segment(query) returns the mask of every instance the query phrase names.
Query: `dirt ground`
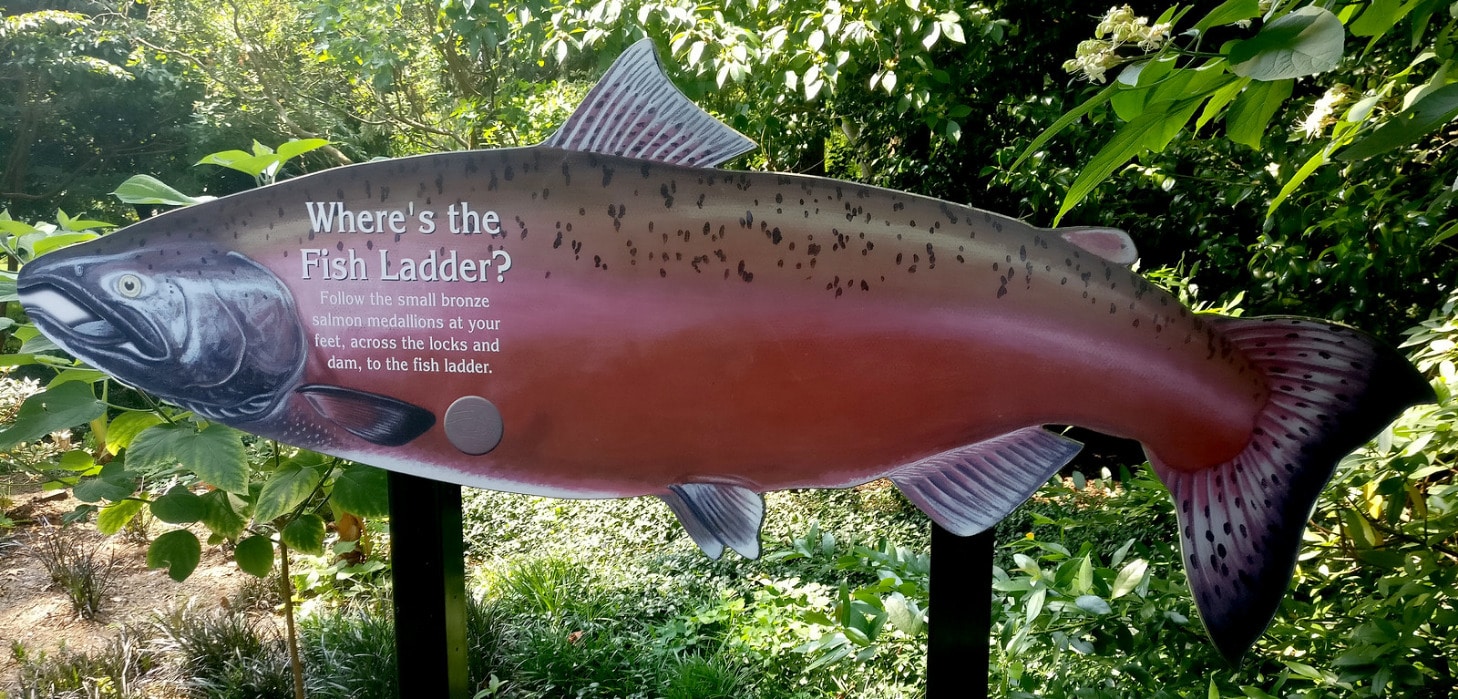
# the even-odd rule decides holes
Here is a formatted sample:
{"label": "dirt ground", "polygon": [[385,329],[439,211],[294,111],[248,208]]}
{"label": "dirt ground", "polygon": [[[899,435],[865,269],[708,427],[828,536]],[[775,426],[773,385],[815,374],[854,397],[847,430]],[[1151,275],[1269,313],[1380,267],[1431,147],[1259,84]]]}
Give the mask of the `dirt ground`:
{"label": "dirt ground", "polygon": [[[164,614],[190,603],[204,609],[225,605],[252,579],[216,546],[204,546],[201,564],[184,583],[173,582],[163,569],[146,568],[146,539],[142,532],[126,532],[104,538],[91,523],[70,526],[67,534],[78,547],[99,546],[99,561],[114,556],[114,569],[108,595],[97,620],[80,619],[66,595],[53,584],[44,566],[31,553],[33,543],[43,534],[46,520],[59,527],[63,515],[81,504],[65,493],[11,492],[4,513],[17,523],[10,531],[0,530],[0,694],[14,694],[18,687],[18,666],[12,649],[17,641],[31,654],[64,646],[77,652],[100,648],[124,626],[149,623],[157,614]],[[155,536],[167,525],[154,525],[148,534]],[[14,545],[2,545],[7,537]]]}

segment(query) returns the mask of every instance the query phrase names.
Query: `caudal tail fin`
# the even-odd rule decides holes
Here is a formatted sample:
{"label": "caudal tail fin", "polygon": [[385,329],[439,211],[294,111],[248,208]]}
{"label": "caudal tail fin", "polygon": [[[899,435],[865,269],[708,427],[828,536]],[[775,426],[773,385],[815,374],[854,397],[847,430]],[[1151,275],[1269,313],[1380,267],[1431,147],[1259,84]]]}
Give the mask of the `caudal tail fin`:
{"label": "caudal tail fin", "polygon": [[1293,572],[1302,535],[1319,493],[1333,474],[1339,460],[1377,434],[1406,407],[1436,399],[1430,385],[1400,353],[1368,335],[1344,326],[1303,318],[1221,319],[1221,332],[1269,377],[1270,399],[1257,419],[1250,442],[1237,457],[1216,467],[1195,471],[1179,470],[1149,454],[1151,463],[1172,494],[1181,530],[1182,551],[1190,586],[1206,629],[1220,652],[1234,664],[1267,627],[1284,595]]}

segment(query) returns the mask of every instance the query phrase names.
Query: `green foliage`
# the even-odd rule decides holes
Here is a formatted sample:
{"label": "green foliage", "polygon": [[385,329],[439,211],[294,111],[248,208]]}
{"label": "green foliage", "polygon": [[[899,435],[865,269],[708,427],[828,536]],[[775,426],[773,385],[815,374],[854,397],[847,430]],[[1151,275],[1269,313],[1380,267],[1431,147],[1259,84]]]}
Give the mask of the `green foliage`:
{"label": "green foliage", "polygon": [[164,533],[154,539],[147,552],[146,562],[149,568],[167,568],[169,577],[177,581],[185,580],[196,569],[201,557],[201,543],[191,531],[184,529],[176,529]]}
{"label": "green foliage", "polygon": [[[1348,3],[1334,9],[1292,1],[1276,3],[1264,14],[1253,1],[1230,0],[1199,18],[1181,4],[1159,18],[1154,38],[1138,42],[1103,36],[1150,26],[1127,9],[1110,11],[1067,67],[1101,81],[1106,70],[1118,77],[1032,141],[1013,166],[1037,165],[1055,134],[1073,128],[1080,118],[1122,122],[1085,162],[1067,189],[1057,217],[1069,214],[1082,200],[1102,209],[1128,195],[1099,190],[1111,178],[1127,190],[1152,175],[1177,192],[1181,176],[1218,183],[1205,194],[1176,196],[1177,201],[1217,207],[1256,204],[1262,207],[1261,236],[1244,240],[1249,252],[1228,250],[1215,257],[1209,237],[1189,236],[1213,271],[1224,270],[1222,286],[1248,289],[1251,301],[1262,310],[1327,316],[1377,327],[1392,335],[1440,299],[1443,279],[1452,278],[1454,258],[1442,242],[1458,230],[1443,217],[1453,198],[1444,165],[1453,155],[1442,144],[1441,132],[1458,113],[1451,88],[1455,19],[1451,9],[1436,1]],[[1235,276],[1237,262],[1255,275],[1254,286]],[[1223,123],[1225,139],[1216,139],[1206,127]],[[1241,145],[1233,157],[1222,141]]]}
{"label": "green foliage", "polygon": [[94,697],[114,697],[118,699],[131,699],[149,696],[144,683],[162,664],[159,654],[146,643],[142,628],[123,627],[101,650],[88,653],[79,653],[63,646],[53,656],[43,651],[34,655],[20,640],[12,643],[11,653],[19,667],[18,678],[20,696],[59,699],[90,699]]}
{"label": "green foliage", "polygon": [[285,698],[292,696],[292,681],[282,641],[273,627],[257,618],[230,612],[206,612],[184,606],[159,618],[155,626],[163,636],[157,645],[176,660],[184,676],[183,684],[193,695],[220,699],[231,697]]}
{"label": "green foliage", "polygon": [[87,544],[80,541],[73,530],[46,526],[34,536],[27,548],[28,554],[41,563],[49,575],[51,582],[63,592],[71,603],[72,610],[79,616],[86,619],[96,619],[101,612],[104,603],[109,599],[116,569],[116,560],[114,554],[101,555],[102,542]]}
{"label": "green foliage", "polygon": [[10,426],[0,432],[0,448],[10,448],[21,442],[30,442],[46,435],[89,422],[101,416],[106,408],[97,400],[89,385],[78,382],[70,382],[31,396],[25,400]]}

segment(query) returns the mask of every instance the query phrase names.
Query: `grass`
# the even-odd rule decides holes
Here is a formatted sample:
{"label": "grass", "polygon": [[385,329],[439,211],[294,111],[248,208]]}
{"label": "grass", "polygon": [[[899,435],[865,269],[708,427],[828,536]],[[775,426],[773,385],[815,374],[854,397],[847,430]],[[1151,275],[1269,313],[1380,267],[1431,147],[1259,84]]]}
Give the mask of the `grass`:
{"label": "grass", "polygon": [[67,597],[74,611],[83,618],[94,619],[101,615],[103,604],[109,595],[116,563],[113,553],[102,554],[103,542],[99,541],[89,545],[81,542],[71,529],[53,527],[47,523],[35,533],[27,549],[28,554],[41,563],[48,573],[51,580]]}
{"label": "grass", "polygon": [[80,699],[102,698],[127,699],[146,696],[146,680],[161,669],[162,663],[158,654],[142,640],[145,636],[136,629],[124,628],[103,649],[90,653],[79,653],[63,647],[52,654],[42,652],[33,654],[19,641],[12,643],[12,655],[19,666],[20,696],[25,698]]}

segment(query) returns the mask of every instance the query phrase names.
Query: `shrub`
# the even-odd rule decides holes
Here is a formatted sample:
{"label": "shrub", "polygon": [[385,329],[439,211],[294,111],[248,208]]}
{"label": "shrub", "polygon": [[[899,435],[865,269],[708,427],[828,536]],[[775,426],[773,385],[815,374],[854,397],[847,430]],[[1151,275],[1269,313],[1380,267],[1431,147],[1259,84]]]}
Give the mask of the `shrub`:
{"label": "shrub", "polygon": [[103,541],[98,541],[89,545],[81,542],[71,529],[53,527],[47,523],[33,537],[28,549],[29,555],[41,563],[48,573],[52,582],[67,596],[74,611],[83,618],[94,619],[101,613],[103,602],[107,599],[113,580],[116,564],[114,554],[109,552],[102,557]]}
{"label": "shrub", "polygon": [[124,627],[101,650],[90,653],[79,653],[62,646],[54,655],[43,652],[32,655],[19,640],[12,643],[12,654],[19,667],[19,696],[28,699],[43,697],[55,699],[88,699],[104,697],[119,699],[149,696],[143,682],[161,666],[158,655],[143,642],[136,629]]}
{"label": "shrub", "polygon": [[174,657],[184,678],[182,683],[193,695],[218,699],[247,696],[257,699],[288,698],[293,696],[292,677],[283,642],[274,628],[256,618],[234,612],[205,612],[186,606],[158,619],[156,625],[162,636],[159,646]]}

